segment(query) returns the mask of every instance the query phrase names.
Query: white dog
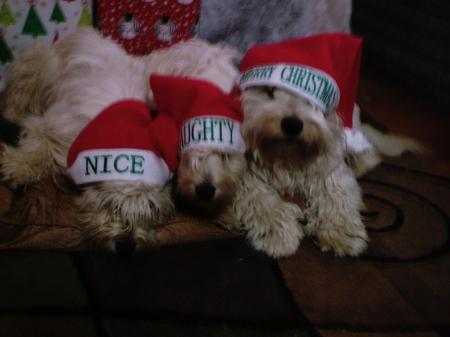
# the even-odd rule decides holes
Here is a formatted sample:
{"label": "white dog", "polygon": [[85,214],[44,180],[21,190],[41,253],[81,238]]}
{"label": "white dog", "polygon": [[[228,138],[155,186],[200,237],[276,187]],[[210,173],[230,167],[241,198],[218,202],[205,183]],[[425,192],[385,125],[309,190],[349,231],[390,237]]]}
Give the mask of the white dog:
{"label": "white dog", "polygon": [[[352,83],[356,61],[359,55],[360,40],[341,34],[328,34],[299,40],[293,40],[272,45],[255,46],[248,51],[241,64],[242,75],[240,81],[243,92],[241,98],[244,115],[241,131],[246,144],[248,169],[245,173],[228,218],[222,218],[233,227],[237,227],[245,231],[252,245],[274,257],[290,255],[296,251],[304,234],[316,236],[322,251],[332,250],[338,255],[358,255],[366,248],[368,237],[359,213],[362,206],[361,192],[352,169],[346,164],[347,146],[343,125],[335,109],[353,109],[356,83]],[[299,194],[303,195],[308,203],[303,211],[299,206],[284,199]],[[344,68],[345,72],[333,71],[336,64]],[[331,56],[337,59],[330,62]]]}
{"label": "white dog", "polygon": [[[241,99],[244,116],[241,132],[247,148],[247,167],[240,172],[233,200],[224,211],[217,215],[216,220],[225,227],[243,231],[253,247],[275,257],[293,254],[305,234],[316,236],[322,249],[335,251],[339,255],[359,255],[367,246],[367,235],[359,213],[362,203],[361,193],[353,172],[345,162],[347,151],[342,124],[335,110],[338,98],[338,87],[320,72],[315,76],[324,82],[321,89],[326,88],[327,92],[313,100],[273,81],[272,77],[283,75],[294,80],[292,74],[300,74],[300,70],[292,66],[292,60],[281,62],[282,70],[276,65],[252,64],[254,57],[258,62],[278,55],[264,46],[251,49],[243,59],[244,72],[240,80],[243,90]],[[227,165],[204,165],[191,159],[186,166],[180,165],[178,174],[189,178],[201,172],[207,175],[215,171],[220,175],[231,173],[221,169]],[[298,194],[304,195],[308,203],[305,210],[285,199]],[[192,192],[192,183],[188,180],[187,185]],[[197,198],[194,203],[201,204]]]}
{"label": "white dog", "polygon": [[[248,160],[249,172],[242,183],[243,190],[235,202],[234,208],[237,214],[241,213],[240,218],[248,218],[245,223],[253,233],[254,246],[274,256],[290,255],[295,252],[304,234],[315,235],[323,251],[332,250],[339,255],[357,255],[365,249],[367,242],[367,235],[360,217],[359,211],[362,206],[361,192],[353,172],[345,163],[346,150],[343,131],[338,116],[333,112],[325,113],[322,109],[297,95],[282,89],[270,88],[268,93],[264,87],[252,87],[245,90],[242,95],[244,118],[242,132],[251,155]],[[284,195],[293,197],[296,193],[303,195],[307,202],[307,209],[303,211],[296,205],[283,199]],[[252,192],[253,198],[245,197]]]}
{"label": "white dog", "polygon": [[[5,118],[18,123],[23,129],[16,146],[5,144],[5,151],[0,161],[2,178],[12,187],[31,185],[40,181],[45,177],[66,174],[66,160],[69,147],[83,128],[106,107],[121,99],[135,99],[152,104],[152,95],[148,83],[150,73],[174,74],[212,79],[225,90],[230,90],[230,82],[227,78],[234,54],[232,50],[211,45],[199,40],[188,41],[140,58],[129,56],[113,42],[102,37],[93,30],[83,30],[57,43],[51,48],[37,47],[26,52],[11,65],[6,85]],[[133,252],[137,248],[153,243],[152,227],[168,220],[174,209],[168,186],[154,186],[137,182],[109,181],[85,186],[77,200],[86,240],[92,244],[127,253]]]}
{"label": "white dog", "polygon": [[[240,125],[242,121],[242,112],[238,99],[222,90],[211,81],[203,81],[198,79],[169,76],[160,76],[152,75],[151,84],[158,110],[169,114],[178,122],[180,131],[180,162],[175,183],[175,199],[179,208],[190,213],[215,219],[233,202],[239,180],[246,166],[244,155],[245,146],[240,133]],[[235,69],[236,80],[239,70]]]}
{"label": "white dog", "polygon": [[[222,219],[246,231],[253,246],[275,257],[289,255],[295,252],[304,234],[314,236],[323,251],[333,251],[338,255],[359,255],[367,246],[368,237],[359,212],[363,205],[361,191],[355,177],[368,171],[380,162],[380,153],[397,155],[406,150],[420,150],[420,146],[413,141],[381,134],[378,130],[368,127],[363,128],[366,136],[358,129],[359,117],[356,113],[355,129],[348,129],[354,108],[359,67],[361,39],[349,35],[336,33],[320,35],[268,45],[255,46],[248,51],[242,62],[240,84],[243,91],[241,99],[244,115],[241,131],[247,146],[248,170],[245,172],[228,219]],[[307,206],[303,209],[283,198],[304,195]],[[384,146],[380,146],[383,140],[397,145],[397,152],[389,153]]]}

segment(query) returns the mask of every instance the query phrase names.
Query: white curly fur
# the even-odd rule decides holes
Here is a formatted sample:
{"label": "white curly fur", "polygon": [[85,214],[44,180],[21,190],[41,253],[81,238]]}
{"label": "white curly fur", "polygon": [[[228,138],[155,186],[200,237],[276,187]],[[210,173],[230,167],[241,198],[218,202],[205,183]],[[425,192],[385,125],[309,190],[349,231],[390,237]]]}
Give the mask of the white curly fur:
{"label": "white curly fur", "polygon": [[[361,192],[353,172],[345,163],[345,150],[342,126],[334,111],[326,114],[317,107],[310,104],[301,98],[281,89],[276,89],[269,96],[263,88],[256,87],[245,90],[242,95],[242,103],[244,111],[244,120],[241,131],[248,147],[248,169],[241,180],[233,205],[227,215],[220,220],[228,227],[245,230],[252,246],[275,257],[291,255],[296,251],[304,235],[311,235],[316,237],[323,251],[332,250],[338,255],[358,255],[366,248],[368,238],[359,213],[362,203]],[[303,121],[303,129],[295,139],[285,137],[280,125],[284,117],[295,117]],[[292,196],[301,193],[307,201],[307,208],[303,210],[295,204],[284,200],[283,195]],[[301,226],[302,220],[308,223]]]}
{"label": "white curly fur", "polygon": [[[246,168],[246,163],[243,154],[237,152],[214,149],[194,149],[182,153],[177,173],[175,193],[178,203],[178,205],[181,209],[197,215],[210,217],[214,219],[221,216],[233,201],[243,172]],[[204,197],[197,191],[200,186],[205,186],[212,192],[208,197]]]}
{"label": "white curly fur", "polygon": [[[242,93],[244,120],[241,130],[248,149],[247,161],[242,154],[232,154],[218,150],[198,151],[183,153],[178,171],[176,194],[191,211],[210,216],[223,227],[244,232],[251,246],[274,257],[286,256],[295,253],[304,235],[313,235],[317,237],[322,250],[332,250],[339,255],[357,255],[366,248],[367,236],[358,211],[362,207],[361,193],[353,172],[345,163],[346,152],[341,124],[335,113],[324,114],[319,108],[302,99],[283,90],[275,89],[272,99],[262,88],[251,88]],[[285,140],[280,127],[281,119],[294,116],[304,121],[299,143]],[[214,187],[217,191],[212,199],[203,200],[197,196],[195,187],[206,182]],[[304,211],[295,203],[286,201],[285,197],[291,197],[301,193],[308,201],[308,208]],[[273,142],[275,148],[268,153],[264,146],[265,141]],[[306,220],[308,225],[299,225]]]}

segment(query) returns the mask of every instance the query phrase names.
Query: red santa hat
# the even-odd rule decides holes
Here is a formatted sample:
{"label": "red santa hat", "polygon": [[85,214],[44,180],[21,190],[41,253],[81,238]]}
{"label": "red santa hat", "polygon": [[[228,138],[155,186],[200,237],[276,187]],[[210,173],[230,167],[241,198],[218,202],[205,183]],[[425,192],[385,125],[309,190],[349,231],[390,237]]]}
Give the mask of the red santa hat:
{"label": "red santa hat", "polygon": [[76,184],[83,184],[104,181],[115,181],[119,180],[138,181],[160,186],[164,185],[171,177],[177,166],[177,156],[178,132],[175,122],[170,116],[162,115],[152,120],[150,112],[145,102],[136,100],[122,100],[107,107],[82,130],[69,149],[67,161],[68,172]]}
{"label": "red santa hat", "polygon": [[178,123],[180,130],[180,152],[201,148],[214,148],[229,151],[245,152],[245,145],[240,132],[240,126],[243,116],[239,101],[234,97],[224,92],[218,87],[211,83],[203,80],[173,76],[151,75],[150,84],[158,111],[170,114]]}
{"label": "red santa hat", "polygon": [[360,131],[352,130],[353,124],[353,112],[357,90],[361,55],[362,39],[355,36],[343,33],[327,33],[319,35],[290,40],[279,43],[264,45],[257,45],[249,49],[242,60],[240,67],[241,73],[239,84],[242,89],[252,86],[266,85],[283,88],[303,97],[318,105],[326,113],[335,109],[341,118],[346,129],[346,139],[349,150],[357,152],[364,151],[369,144]]}

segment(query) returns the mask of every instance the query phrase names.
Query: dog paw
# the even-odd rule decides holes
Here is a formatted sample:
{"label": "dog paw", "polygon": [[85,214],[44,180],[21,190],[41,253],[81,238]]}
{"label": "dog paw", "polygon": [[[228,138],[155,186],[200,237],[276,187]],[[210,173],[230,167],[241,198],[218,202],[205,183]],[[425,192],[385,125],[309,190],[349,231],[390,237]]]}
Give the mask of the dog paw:
{"label": "dog paw", "polygon": [[333,229],[325,229],[320,231],[316,234],[319,241],[319,244],[322,251],[334,251],[335,254],[339,256],[359,256],[367,247],[368,241],[368,237],[364,227],[358,228],[351,230],[346,229],[341,226],[339,228]]}
{"label": "dog paw", "polygon": [[262,251],[271,256],[276,258],[281,257],[288,256],[294,254],[298,248],[300,243],[300,239],[296,233],[278,232],[280,233],[272,233],[267,236],[262,236],[258,238],[251,240],[252,246],[257,250]]}
{"label": "dog paw", "polygon": [[292,255],[296,252],[304,235],[302,228],[298,226],[299,210],[297,206],[289,203],[284,203],[275,210],[273,210],[272,216],[265,216],[254,220],[256,220],[254,228],[248,232],[248,236],[252,245],[256,250],[260,250],[273,257],[280,257]]}

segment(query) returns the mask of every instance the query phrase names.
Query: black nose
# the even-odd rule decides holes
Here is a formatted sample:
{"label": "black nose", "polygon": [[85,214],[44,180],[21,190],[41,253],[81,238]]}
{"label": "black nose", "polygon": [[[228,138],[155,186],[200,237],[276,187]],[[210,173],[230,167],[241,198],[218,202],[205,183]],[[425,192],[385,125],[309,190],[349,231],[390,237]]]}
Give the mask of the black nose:
{"label": "black nose", "polygon": [[200,200],[211,200],[213,197],[215,193],[216,189],[212,184],[208,182],[205,182],[200,184],[195,187],[195,191]]}
{"label": "black nose", "polygon": [[281,128],[284,134],[289,137],[294,137],[301,133],[301,132],[303,128],[303,124],[302,120],[301,120],[296,117],[292,116],[290,117],[286,117],[281,120]]}
{"label": "black nose", "polygon": [[124,238],[118,238],[114,240],[115,247],[116,253],[120,256],[128,257],[132,256],[134,252],[136,249],[136,243],[133,238],[126,237],[122,237]]}

